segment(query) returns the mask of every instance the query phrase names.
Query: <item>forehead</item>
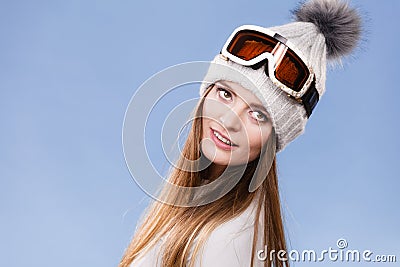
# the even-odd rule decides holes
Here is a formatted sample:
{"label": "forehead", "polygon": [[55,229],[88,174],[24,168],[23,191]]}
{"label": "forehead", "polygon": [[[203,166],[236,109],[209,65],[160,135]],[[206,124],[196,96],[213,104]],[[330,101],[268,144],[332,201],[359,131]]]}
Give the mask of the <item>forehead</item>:
{"label": "forehead", "polygon": [[222,80],[219,81],[215,84],[221,85],[226,88],[229,89],[242,99],[247,105],[252,106],[257,106],[265,110],[260,100],[250,91],[245,88],[239,84],[234,82]]}

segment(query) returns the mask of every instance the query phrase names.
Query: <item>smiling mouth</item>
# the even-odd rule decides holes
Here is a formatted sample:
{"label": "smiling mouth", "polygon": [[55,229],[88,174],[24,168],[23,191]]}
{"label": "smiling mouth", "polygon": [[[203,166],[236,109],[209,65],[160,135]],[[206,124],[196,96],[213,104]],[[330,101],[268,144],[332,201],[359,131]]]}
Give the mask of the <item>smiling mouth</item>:
{"label": "smiling mouth", "polygon": [[213,129],[211,129],[214,136],[219,140],[225,144],[229,146],[238,146],[235,144],[230,140],[221,134],[217,131]]}

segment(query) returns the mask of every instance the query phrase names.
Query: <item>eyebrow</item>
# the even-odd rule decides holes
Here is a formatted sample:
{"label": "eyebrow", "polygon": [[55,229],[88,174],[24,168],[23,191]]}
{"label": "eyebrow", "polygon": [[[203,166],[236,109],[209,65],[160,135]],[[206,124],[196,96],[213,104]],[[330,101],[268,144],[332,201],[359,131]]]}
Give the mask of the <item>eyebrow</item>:
{"label": "eyebrow", "polygon": [[[256,103],[252,103],[247,105],[252,108],[256,108],[261,110],[266,113],[266,116],[267,114],[269,118],[269,114],[268,112],[264,106]],[[231,87],[223,81],[219,81],[215,83],[218,84],[225,86],[228,89],[232,91],[233,91]]]}
{"label": "eyebrow", "polygon": [[218,81],[214,84],[219,84],[224,86],[231,90],[232,90],[230,86],[224,82],[222,81]]}
{"label": "eyebrow", "polygon": [[265,107],[262,105],[254,103],[248,105],[251,106],[249,107],[260,109],[265,112],[269,115],[269,114]]}

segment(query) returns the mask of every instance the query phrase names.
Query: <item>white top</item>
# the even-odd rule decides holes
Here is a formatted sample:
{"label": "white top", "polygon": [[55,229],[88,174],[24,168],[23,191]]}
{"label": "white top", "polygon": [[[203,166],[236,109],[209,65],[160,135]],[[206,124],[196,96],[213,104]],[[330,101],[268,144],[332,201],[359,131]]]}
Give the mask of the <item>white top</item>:
{"label": "white top", "polygon": [[[223,266],[238,267],[250,266],[252,251],[252,246],[254,231],[254,225],[253,225],[256,207],[254,200],[245,211],[237,217],[220,225],[210,234],[209,238],[205,243],[196,256],[195,267],[219,267]],[[151,249],[132,262],[131,267],[161,267],[162,243],[162,237]],[[261,234],[258,239],[254,257],[255,257],[255,266],[263,266],[261,261],[257,259],[257,251],[264,248],[262,242]],[[261,221],[263,214],[260,214],[259,230],[262,234]]]}

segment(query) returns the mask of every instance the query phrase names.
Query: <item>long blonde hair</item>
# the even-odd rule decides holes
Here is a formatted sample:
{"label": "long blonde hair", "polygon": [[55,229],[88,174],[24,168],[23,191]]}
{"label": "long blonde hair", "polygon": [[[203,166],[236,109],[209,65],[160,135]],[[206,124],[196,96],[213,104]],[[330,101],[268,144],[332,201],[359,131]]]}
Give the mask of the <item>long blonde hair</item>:
{"label": "long blonde hair", "polygon": [[[224,196],[208,204],[192,207],[182,207],[163,203],[155,200],[148,208],[142,222],[138,226],[134,235],[120,262],[119,267],[127,267],[142,253],[154,246],[161,237],[165,237],[164,250],[162,256],[162,266],[193,267],[196,255],[211,233],[218,226],[241,214],[252,202],[255,197],[259,196],[256,208],[255,222],[259,221],[262,208],[264,216],[262,220],[263,229],[258,229],[258,223],[254,223],[254,237],[252,247],[252,255],[256,255],[256,248],[258,231],[262,231],[263,241],[269,251],[286,250],[286,246],[278,186],[276,158],[274,153],[271,169],[259,172],[256,165],[263,160],[264,153],[260,153],[259,157],[246,165],[244,173],[238,183]],[[191,128],[176,167],[171,172],[168,178],[170,183],[186,187],[198,187],[209,175],[210,167],[198,172],[198,166],[184,166],[188,163],[185,159],[194,160],[201,158],[200,144],[202,129],[202,109],[205,97],[213,86],[210,86],[197,106]],[[258,189],[250,193],[248,189],[250,182],[254,175],[265,176],[257,179],[264,179]],[[268,255],[265,262],[266,266],[289,266],[288,262],[279,261],[276,256],[271,261]],[[163,190],[160,195],[175,199],[182,197]],[[192,257],[189,262],[190,249],[194,245]],[[252,257],[250,266],[254,266],[254,257]],[[199,242],[194,242],[196,237]]]}

